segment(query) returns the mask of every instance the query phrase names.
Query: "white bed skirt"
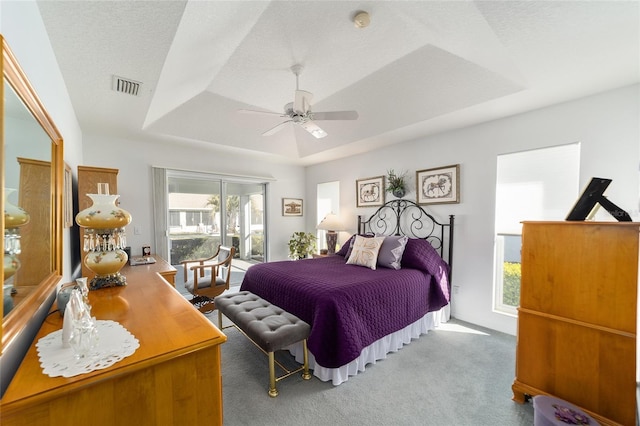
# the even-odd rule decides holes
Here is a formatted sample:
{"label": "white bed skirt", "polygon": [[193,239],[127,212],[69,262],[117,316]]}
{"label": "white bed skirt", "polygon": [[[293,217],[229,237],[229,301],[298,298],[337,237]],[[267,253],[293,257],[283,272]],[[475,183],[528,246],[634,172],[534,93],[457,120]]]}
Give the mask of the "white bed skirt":
{"label": "white bed skirt", "polygon": [[[416,339],[439,326],[440,324],[448,321],[450,317],[450,304],[438,311],[429,313],[417,321],[398,331],[388,335],[380,339],[363,349],[359,357],[349,363],[337,368],[327,368],[317,364],[313,355],[309,350],[309,366],[313,371],[314,376],[323,381],[330,381],[336,386],[347,381],[350,376],[354,376],[360,372],[364,372],[367,364],[375,364],[377,360],[385,359],[388,353],[396,352],[405,345],[411,343],[411,339]],[[298,363],[303,363],[303,357],[302,342],[287,348],[294,356]]]}

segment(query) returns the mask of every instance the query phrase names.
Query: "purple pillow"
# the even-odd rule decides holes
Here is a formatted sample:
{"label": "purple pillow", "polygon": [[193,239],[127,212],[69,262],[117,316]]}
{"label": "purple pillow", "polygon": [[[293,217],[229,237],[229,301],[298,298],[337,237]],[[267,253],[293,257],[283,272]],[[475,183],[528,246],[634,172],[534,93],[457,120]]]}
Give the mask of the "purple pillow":
{"label": "purple pillow", "polygon": [[418,269],[426,272],[439,278],[443,275],[449,276],[449,266],[435,249],[428,241],[421,239],[409,239],[405,248],[401,263],[403,268],[409,268]]}
{"label": "purple pillow", "polygon": [[336,252],[337,255],[343,256],[347,259],[349,255],[351,250],[354,239],[355,239],[355,235],[352,235],[341,247],[339,251]]}
{"label": "purple pillow", "polygon": [[413,238],[408,240],[405,249],[401,263],[402,267],[409,268],[418,269],[431,274],[438,270],[440,265],[446,262],[442,259],[437,251],[428,241],[421,239],[415,239]]}
{"label": "purple pillow", "polygon": [[401,268],[401,262],[406,245],[408,240],[408,236],[386,236],[384,241],[379,251],[377,262],[379,266],[391,269],[397,270]]}
{"label": "purple pillow", "polygon": [[440,296],[445,298],[447,302],[450,300],[450,288],[449,275],[450,269],[448,264],[441,257],[429,242],[425,240],[412,238],[408,240],[401,262],[403,268],[411,268],[421,270],[431,275],[434,283],[437,284],[433,288],[432,293],[434,297]]}

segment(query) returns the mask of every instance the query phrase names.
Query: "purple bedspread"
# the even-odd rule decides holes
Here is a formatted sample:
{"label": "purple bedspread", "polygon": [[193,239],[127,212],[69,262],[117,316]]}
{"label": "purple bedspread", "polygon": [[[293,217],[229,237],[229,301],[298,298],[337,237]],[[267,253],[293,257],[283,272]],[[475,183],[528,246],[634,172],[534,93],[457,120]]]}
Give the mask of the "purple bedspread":
{"label": "purple bedspread", "polygon": [[254,265],[247,270],[241,289],[252,292],[298,317],[311,325],[308,347],[318,364],[327,368],[337,368],[357,358],[363,349],[386,335],[397,331],[416,321],[429,312],[440,309],[449,302],[448,266],[431,247],[428,243],[421,240],[409,240],[400,270],[381,268],[373,270],[360,266],[346,264],[344,257],[338,255],[306,260],[272,262]]}

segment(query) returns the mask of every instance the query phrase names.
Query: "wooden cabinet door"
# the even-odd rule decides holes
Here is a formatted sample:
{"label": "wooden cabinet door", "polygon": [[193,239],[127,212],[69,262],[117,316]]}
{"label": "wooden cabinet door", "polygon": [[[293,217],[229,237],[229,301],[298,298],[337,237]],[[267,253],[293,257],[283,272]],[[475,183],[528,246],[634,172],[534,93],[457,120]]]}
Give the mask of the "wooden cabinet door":
{"label": "wooden cabinet door", "polygon": [[523,227],[521,299],[519,310],[516,358],[516,379],[513,386],[515,401],[524,402],[524,394],[533,395],[548,394],[567,401],[586,410],[603,424],[635,424],[636,408],[636,321],[640,224],[628,222],[524,222]]}

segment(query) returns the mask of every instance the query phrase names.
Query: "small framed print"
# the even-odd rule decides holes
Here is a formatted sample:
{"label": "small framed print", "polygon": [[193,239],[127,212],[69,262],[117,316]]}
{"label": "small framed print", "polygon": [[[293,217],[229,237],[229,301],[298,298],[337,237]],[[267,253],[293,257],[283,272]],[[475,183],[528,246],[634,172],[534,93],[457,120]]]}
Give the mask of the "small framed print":
{"label": "small framed print", "polygon": [[150,246],[143,246],[142,249],[142,255],[143,257],[147,257],[151,255],[151,250]]}
{"label": "small framed print", "polygon": [[382,176],[356,180],[356,197],[357,207],[361,207],[380,206],[384,204],[385,186],[385,177]]}
{"label": "small framed print", "polygon": [[282,216],[303,216],[303,200],[295,198],[282,198]]}
{"label": "small framed print", "polygon": [[459,177],[460,164],[443,167],[416,171],[416,191],[418,204],[431,204],[460,203]]}

